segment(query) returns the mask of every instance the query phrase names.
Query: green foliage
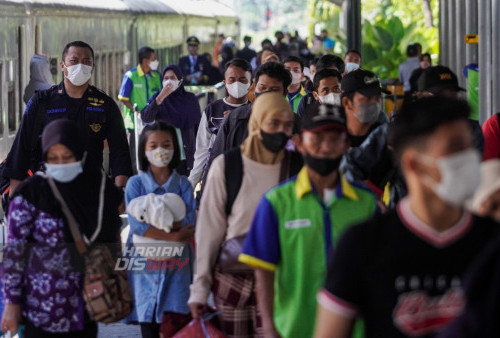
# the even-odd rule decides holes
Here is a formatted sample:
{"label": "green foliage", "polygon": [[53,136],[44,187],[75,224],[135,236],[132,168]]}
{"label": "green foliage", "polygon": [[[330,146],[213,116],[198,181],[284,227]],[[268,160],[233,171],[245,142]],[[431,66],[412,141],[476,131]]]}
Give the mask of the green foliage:
{"label": "green foliage", "polygon": [[307,12],[309,20],[308,25],[309,41],[311,41],[315,34],[315,27],[318,23],[322,29],[327,29],[331,38],[336,41],[335,51],[342,51],[346,50],[346,35],[344,30],[340,28],[341,8],[338,6],[327,0],[307,0]]}
{"label": "green foliage", "polygon": [[[398,65],[406,59],[406,48],[408,44],[418,42],[423,46],[422,51],[430,53],[436,61],[439,48],[437,23],[439,7],[439,0],[432,0],[431,5],[434,27],[426,27],[422,7],[423,0],[398,1],[394,0],[362,0],[362,7],[362,41],[363,67],[372,70],[383,79],[398,78]],[[311,37],[314,33],[314,27],[318,23],[329,30],[331,36],[337,41],[336,52],[341,53],[346,51],[345,32],[339,27],[340,8],[327,0],[308,0],[309,30]]]}

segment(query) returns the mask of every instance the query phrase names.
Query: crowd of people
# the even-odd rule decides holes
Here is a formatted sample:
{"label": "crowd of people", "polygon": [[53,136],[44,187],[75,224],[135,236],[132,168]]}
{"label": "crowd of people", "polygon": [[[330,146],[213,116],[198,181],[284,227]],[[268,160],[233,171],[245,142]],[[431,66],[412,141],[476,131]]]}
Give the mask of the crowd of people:
{"label": "crowd of people", "polygon": [[[3,258],[3,312],[0,329],[15,333],[23,323],[25,337],[97,337],[97,326],[84,308],[82,258],[75,250],[66,215],[48,182],[54,180],[90,247],[103,243],[114,244],[114,254],[131,262],[145,260],[148,264],[130,264],[127,272],[135,306],[124,322],[140,325],[142,337],[158,337],[163,323],[175,313],[178,322],[202,319],[215,305],[221,331],[229,337],[496,337],[500,332],[500,312],[496,273],[500,256],[500,117],[495,113],[482,126],[471,115],[470,106],[462,97],[457,75],[444,65],[433,66],[431,58],[418,44],[408,46],[407,59],[398,69],[405,96],[402,108],[388,113],[383,111],[383,94],[390,94],[372,71],[363,68],[361,52],[349,49],[342,57],[332,54],[335,43],[324,30],[321,37],[323,54],[315,56],[299,36],[276,32],[276,43],[264,39],[261,52],[253,51],[250,36],[243,37],[244,47],[236,51],[232,42],[220,34],[213,55],[198,55],[200,41],[193,35],[186,40],[189,55],[182,57],[177,65],[168,65],[160,72],[155,50],[145,46],[138,51],[138,66],[125,73],[118,98],[124,105],[123,116],[113,99],[89,83],[94,67],[93,47],[79,40],[65,46],[60,65],[64,78],[60,84],[47,83],[43,56],[34,58],[25,114],[1,173],[10,182],[7,243]],[[184,85],[212,84],[222,79],[227,95],[201,109],[197,99]],[[103,171],[103,145],[109,145],[109,175]],[[119,215],[127,211],[129,227],[122,230]]]}

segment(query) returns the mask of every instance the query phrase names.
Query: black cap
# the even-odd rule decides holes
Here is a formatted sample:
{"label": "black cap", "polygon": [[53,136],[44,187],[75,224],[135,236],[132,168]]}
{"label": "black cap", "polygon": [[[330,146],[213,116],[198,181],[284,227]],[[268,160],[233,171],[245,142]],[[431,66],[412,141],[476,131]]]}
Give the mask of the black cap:
{"label": "black cap", "polygon": [[195,36],[191,36],[187,38],[186,43],[189,45],[194,45],[198,46],[200,43],[199,39]]}
{"label": "black cap", "polygon": [[458,91],[466,91],[458,85],[458,80],[456,74],[447,67],[443,66],[434,66],[426,68],[420,76],[418,80],[418,91],[426,91],[436,93],[444,89],[454,89]]}
{"label": "black cap", "polygon": [[361,69],[357,69],[346,74],[342,79],[341,84],[341,88],[343,93],[358,92],[365,96],[370,97],[376,95],[380,95],[382,92],[387,94],[391,94],[390,92],[385,90],[381,88],[380,83],[378,79],[375,74],[369,71]]}
{"label": "black cap", "polygon": [[334,129],[335,130],[346,131],[346,121],[344,109],[340,106],[328,104],[320,104],[316,102],[308,106],[304,115],[301,120],[301,128],[303,130],[315,133],[321,131]]}

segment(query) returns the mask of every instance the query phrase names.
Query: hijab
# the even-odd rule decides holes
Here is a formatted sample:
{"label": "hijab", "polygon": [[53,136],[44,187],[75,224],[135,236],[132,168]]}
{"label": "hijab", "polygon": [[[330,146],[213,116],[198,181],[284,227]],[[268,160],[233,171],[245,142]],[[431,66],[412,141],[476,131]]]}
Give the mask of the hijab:
{"label": "hijab", "polygon": [[289,102],[281,95],[277,93],[263,93],[257,97],[252,106],[252,112],[248,124],[248,135],[241,147],[243,155],[244,154],[249,158],[257,162],[265,164],[275,164],[281,161],[284,156],[284,150],[281,151],[275,154],[266,149],[262,142],[261,128],[266,119],[275,113],[282,112],[287,112],[292,120],[294,116]]}
{"label": "hijab", "polygon": [[23,99],[26,104],[36,91],[48,89],[55,84],[54,80],[50,71],[49,61],[46,56],[42,55],[35,54],[32,58],[30,62],[30,80],[25,90]]}
{"label": "hijab", "polygon": [[198,101],[194,95],[194,94],[187,92],[184,87],[183,80],[183,76],[180,68],[176,65],[169,65],[162,71],[162,83],[166,72],[172,70],[179,81],[179,87],[167,97],[163,101],[160,108],[161,110],[166,111],[166,115],[168,116],[167,122],[173,125],[177,128],[184,129],[190,129],[195,127],[199,123],[200,115],[200,109]]}
{"label": "hijab", "polygon": [[[56,185],[68,207],[79,225],[81,232],[90,238],[96,229],[98,220],[98,208],[100,200],[100,191],[102,176],[101,171],[95,171],[85,166],[84,161],[84,150],[82,142],[81,132],[75,122],[65,119],[58,119],[49,123],[44,129],[42,136],[42,147],[43,157],[46,161],[48,151],[52,145],[61,144],[70,150],[78,161],[82,161],[83,173],[79,175],[72,181],[66,183],[55,181]],[[39,175],[35,175],[24,182],[19,192],[25,199],[38,209],[48,213],[54,217],[63,217],[62,209],[52,192],[45,178]],[[117,209],[121,199],[120,193],[107,178],[104,197],[105,201],[102,229],[97,238],[98,241],[112,242],[117,236],[115,222],[119,225],[120,221]],[[74,242],[67,226],[64,232],[68,242]]]}

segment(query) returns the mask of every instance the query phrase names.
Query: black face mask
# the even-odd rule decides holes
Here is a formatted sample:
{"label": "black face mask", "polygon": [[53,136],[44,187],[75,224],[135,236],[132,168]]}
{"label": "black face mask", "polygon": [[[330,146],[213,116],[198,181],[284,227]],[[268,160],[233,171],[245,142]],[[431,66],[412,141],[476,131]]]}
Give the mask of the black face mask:
{"label": "black face mask", "polygon": [[337,170],[341,162],[342,156],[339,156],[335,158],[319,158],[311,156],[308,152],[304,156],[304,163],[314,171],[322,176],[326,176]]}
{"label": "black face mask", "polygon": [[261,133],[262,141],[263,144],[266,149],[273,153],[277,153],[283,149],[286,145],[290,137],[286,133],[282,132],[276,133],[267,133],[261,130],[260,133]]}

